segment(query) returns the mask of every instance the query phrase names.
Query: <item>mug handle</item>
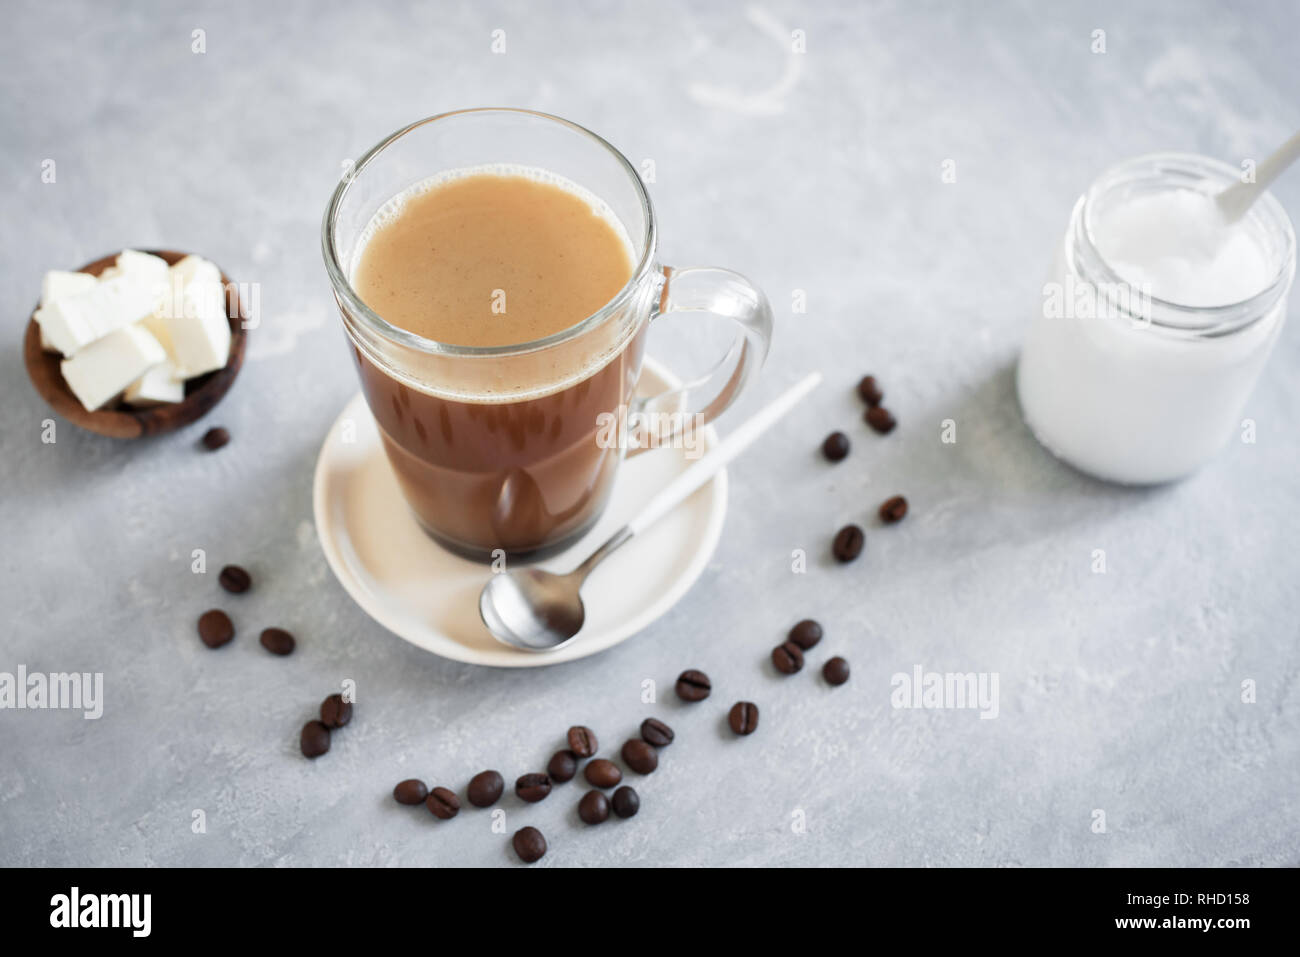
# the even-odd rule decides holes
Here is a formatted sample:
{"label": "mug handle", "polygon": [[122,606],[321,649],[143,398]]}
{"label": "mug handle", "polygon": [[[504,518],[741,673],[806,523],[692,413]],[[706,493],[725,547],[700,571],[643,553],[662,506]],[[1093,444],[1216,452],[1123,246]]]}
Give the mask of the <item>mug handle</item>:
{"label": "mug handle", "polygon": [[[630,410],[646,423],[635,431],[635,443],[628,449],[627,457],[671,443],[716,419],[737,400],[762,366],[771,343],[774,319],[765,294],[746,278],[730,270],[714,267],[675,268],[661,265],[664,280],[659,299],[650,316],[651,321],[665,315],[698,314],[732,319],[739,327],[735,341],[713,369],[699,378],[654,396],[634,400]],[[659,412],[672,413],[662,419],[653,415]],[[666,427],[654,428],[654,422],[663,422]],[[707,403],[700,397],[712,394]],[[692,410],[683,412],[683,405]]]}

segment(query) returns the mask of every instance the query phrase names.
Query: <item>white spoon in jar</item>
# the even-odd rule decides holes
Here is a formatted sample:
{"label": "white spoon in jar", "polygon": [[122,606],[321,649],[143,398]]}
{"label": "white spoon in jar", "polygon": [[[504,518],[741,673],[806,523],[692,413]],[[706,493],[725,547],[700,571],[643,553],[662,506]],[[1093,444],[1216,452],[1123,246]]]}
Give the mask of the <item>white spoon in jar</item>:
{"label": "white spoon in jar", "polygon": [[1300,132],[1297,132],[1278,149],[1256,166],[1254,182],[1239,182],[1221,191],[1215,198],[1216,204],[1225,223],[1231,224],[1242,218],[1251,206],[1281,173],[1300,157]]}

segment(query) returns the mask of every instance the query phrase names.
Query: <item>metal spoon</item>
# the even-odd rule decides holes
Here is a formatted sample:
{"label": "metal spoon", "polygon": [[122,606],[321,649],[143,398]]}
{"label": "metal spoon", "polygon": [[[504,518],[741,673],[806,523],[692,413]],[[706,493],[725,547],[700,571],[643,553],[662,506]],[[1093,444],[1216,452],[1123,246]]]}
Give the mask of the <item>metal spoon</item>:
{"label": "metal spoon", "polygon": [[822,375],[813,372],[742,424],[707,454],[692,464],[652,498],[643,511],[570,572],[563,575],[527,567],[494,574],[482,590],[479,603],[480,616],[490,632],[499,642],[524,651],[545,652],[560,648],[577,636],[583,625],[586,612],[579,592],[587,576],[603,559],[674,508],[716,474],[820,383]]}

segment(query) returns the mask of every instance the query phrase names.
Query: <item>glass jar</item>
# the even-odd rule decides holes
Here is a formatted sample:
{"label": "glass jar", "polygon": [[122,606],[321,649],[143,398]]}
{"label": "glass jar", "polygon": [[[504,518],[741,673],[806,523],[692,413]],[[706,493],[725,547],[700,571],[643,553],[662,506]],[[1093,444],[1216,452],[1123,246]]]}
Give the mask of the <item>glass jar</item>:
{"label": "glass jar", "polygon": [[1023,416],[1038,440],[1058,458],[1099,478],[1127,484],[1160,483],[1184,477],[1209,460],[1241,425],[1241,413],[1282,326],[1296,263],[1295,234],[1288,216],[1271,193],[1260,196],[1239,225],[1265,258],[1267,285],[1247,299],[1214,306],[1185,305],[1153,296],[1149,287],[1128,282],[1097,247],[1098,224],[1123,205],[1168,190],[1192,190],[1210,198],[1239,179],[1234,167],[1200,156],[1169,153],[1134,157],[1106,171],[1076,203],[1043,292],[1042,306],[1030,324],[1018,366],[1017,385]]}

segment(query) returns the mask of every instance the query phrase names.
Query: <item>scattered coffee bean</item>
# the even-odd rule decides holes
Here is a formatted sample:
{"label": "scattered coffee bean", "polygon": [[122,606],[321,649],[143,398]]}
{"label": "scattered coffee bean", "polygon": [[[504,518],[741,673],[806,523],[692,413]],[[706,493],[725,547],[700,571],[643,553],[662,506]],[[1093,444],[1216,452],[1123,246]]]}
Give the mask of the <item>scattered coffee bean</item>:
{"label": "scattered coffee bean", "polygon": [[610,812],[610,803],[605,794],[598,790],[589,790],[579,802],[578,811],[580,819],[590,825],[601,823],[608,819]]}
{"label": "scattered coffee bean", "polygon": [[791,641],[787,641],[773,649],[771,656],[772,662],[779,672],[789,675],[796,673],[801,670],[804,664],[804,658],[802,650],[798,645]]}
{"label": "scattered coffee bean", "polygon": [[529,803],[535,803],[544,799],[549,795],[552,786],[550,780],[546,774],[534,773],[529,773],[518,778],[515,787],[516,794],[521,799]]}
{"label": "scattered coffee bean", "polygon": [[823,628],[816,620],[806,619],[799,622],[789,630],[787,639],[806,651],[814,647],[823,638]]}
{"label": "scattered coffee bean", "polygon": [[352,703],[344,700],[341,694],[336,693],[329,696],[322,702],[320,710],[321,721],[327,726],[333,729],[340,728],[348,724],[352,716],[353,710]]}
{"label": "scattered coffee bean", "polygon": [[300,747],[303,754],[309,758],[315,758],[327,752],[330,746],[330,729],[323,723],[313,719],[305,724],[300,734]]}
{"label": "scattered coffee bean", "polygon": [[640,729],[641,737],[650,744],[656,747],[664,747],[671,744],[674,739],[674,733],[670,727],[660,720],[653,718],[647,718],[642,723]]}
{"label": "scattered coffee bean", "polygon": [[513,847],[516,853],[523,862],[531,864],[542,858],[546,852],[547,846],[545,839],[541,832],[534,827],[529,826],[521,829],[514,834],[512,841]]}
{"label": "scattered coffee bean", "polygon": [[876,405],[869,408],[864,417],[868,425],[879,434],[887,434],[893,430],[897,424],[895,418],[885,407]]}
{"label": "scattered coffee bean", "polygon": [[700,671],[693,669],[688,669],[681,674],[677,680],[675,688],[678,697],[687,702],[698,702],[708,697],[711,691],[711,683],[707,675]]}
{"label": "scattered coffee bean", "polygon": [[862,399],[870,406],[878,406],[884,397],[874,376],[869,375],[862,378],[858,384],[857,390]]}
{"label": "scattered coffee bean", "polygon": [[570,750],[562,750],[555,753],[548,763],[547,772],[550,778],[556,783],[566,783],[576,775],[578,763],[575,755]]}
{"label": "scattered coffee bean", "polygon": [[214,451],[226,445],[230,440],[230,435],[227,429],[223,427],[214,427],[205,432],[202,438],[202,443],[209,451]]}
{"label": "scattered coffee bean", "polygon": [[598,743],[596,735],[591,729],[584,726],[574,726],[567,731],[567,739],[570,751],[578,758],[590,758],[598,751]]}
{"label": "scattered coffee bean", "polygon": [[467,796],[470,803],[477,807],[484,808],[491,806],[501,797],[504,789],[504,781],[500,773],[494,770],[486,770],[476,775],[470,780],[467,790]]}
{"label": "scattered coffee bean", "polygon": [[454,792],[444,787],[435,787],[427,794],[426,806],[435,817],[445,820],[455,817],[460,809],[460,801]]}
{"label": "scattered coffee bean", "polygon": [[750,702],[741,701],[734,704],[729,713],[729,723],[733,732],[738,735],[748,735],[754,732],[758,725],[759,716],[757,706]]}
{"label": "scattered coffee bean", "polygon": [[428,796],[428,789],[423,781],[416,779],[407,779],[400,782],[394,787],[393,794],[396,801],[404,805],[417,805],[424,802]]}
{"label": "scattered coffee bean", "polygon": [[891,497],[879,506],[879,516],[882,522],[889,524],[897,523],[906,516],[908,509],[908,502],[902,495]]}
{"label": "scattered coffee bean", "polygon": [[279,628],[274,627],[263,630],[259,639],[262,646],[271,653],[283,656],[292,653],[295,648],[295,640],[289,631]]}
{"label": "scattered coffee bean", "polygon": [[588,763],[584,769],[584,776],[589,783],[598,788],[606,789],[615,786],[621,782],[622,774],[618,767],[607,759],[597,758]]}
{"label": "scattered coffee bean", "polygon": [[837,533],[833,542],[832,553],[836,560],[842,563],[850,562],[859,557],[865,542],[865,535],[862,529],[856,525],[851,524],[845,526]]}
{"label": "scattered coffee bean", "polygon": [[850,452],[850,443],[848,437],[842,432],[837,431],[828,435],[822,445],[822,450],[826,459],[833,462],[842,461]]}
{"label": "scattered coffee bean", "polygon": [[637,792],[631,786],[622,786],[615,791],[612,797],[612,805],[614,813],[621,818],[629,818],[635,816],[639,809],[640,804]]}
{"label": "scattered coffee bean", "polygon": [[648,775],[657,769],[658,759],[655,749],[645,741],[639,738],[631,738],[622,746],[621,756],[625,764],[632,770],[640,774]]}
{"label": "scattered coffee bean", "polygon": [[828,660],[823,667],[823,676],[828,683],[834,686],[842,685],[848,681],[850,674],[849,664],[844,658],[837,656]]}
{"label": "scattered coffee bean", "polygon": [[228,592],[237,594],[245,592],[251,587],[251,576],[245,569],[236,565],[227,565],[221,569],[218,578],[219,585]]}
{"label": "scattered coffee bean", "polygon": [[217,648],[229,642],[234,636],[234,627],[228,615],[222,611],[215,608],[204,613],[198,620],[198,633],[203,643],[210,648]]}

